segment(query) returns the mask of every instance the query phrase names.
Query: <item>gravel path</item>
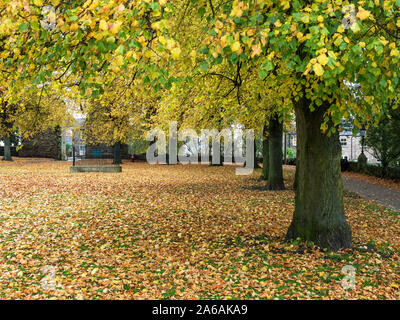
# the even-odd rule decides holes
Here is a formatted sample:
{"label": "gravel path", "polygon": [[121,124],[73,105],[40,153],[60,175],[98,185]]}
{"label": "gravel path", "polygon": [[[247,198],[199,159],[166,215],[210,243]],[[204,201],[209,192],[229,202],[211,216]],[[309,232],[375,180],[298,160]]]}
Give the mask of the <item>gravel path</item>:
{"label": "gravel path", "polygon": [[344,189],[356,193],[365,199],[373,201],[393,210],[400,212],[400,191],[393,189],[359,180],[360,179],[350,178],[342,174]]}

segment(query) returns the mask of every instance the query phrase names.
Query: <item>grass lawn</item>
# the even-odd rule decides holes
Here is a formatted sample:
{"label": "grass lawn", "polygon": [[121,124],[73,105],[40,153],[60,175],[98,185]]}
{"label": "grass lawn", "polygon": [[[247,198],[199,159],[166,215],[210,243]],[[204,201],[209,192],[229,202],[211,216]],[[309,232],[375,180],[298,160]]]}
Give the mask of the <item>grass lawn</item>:
{"label": "grass lawn", "polygon": [[[46,298],[69,299],[334,299],[400,299],[400,219],[399,214],[345,192],[345,210],[353,231],[354,249],[331,253],[300,243],[287,243],[283,241],[294,210],[294,193],[292,189],[282,192],[270,192],[262,190],[264,183],[258,180],[259,171],[248,177],[236,176],[233,167],[185,166],[152,166],[145,163],[125,163],[122,174],[89,173],[69,174],[69,163],[59,162],[16,161],[12,163],[0,163],[0,299],[37,299]],[[354,290],[344,290],[340,282],[345,276],[341,271],[347,264],[356,268],[356,284]],[[294,172],[285,172],[286,183],[291,188]]]}

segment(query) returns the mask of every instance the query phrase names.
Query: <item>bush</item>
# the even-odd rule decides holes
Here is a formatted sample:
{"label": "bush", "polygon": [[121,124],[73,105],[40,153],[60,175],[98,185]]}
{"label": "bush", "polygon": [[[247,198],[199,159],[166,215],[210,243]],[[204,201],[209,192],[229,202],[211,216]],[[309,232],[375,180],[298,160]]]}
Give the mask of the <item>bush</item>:
{"label": "bush", "polygon": [[[367,164],[365,168],[366,172],[364,173],[371,176],[379,177],[380,178],[384,176],[383,173],[383,168],[379,166],[375,165]],[[394,167],[389,167],[387,170],[385,178],[391,179],[393,180],[400,181],[400,168]],[[359,174],[359,167],[357,162],[349,162],[348,171],[353,172],[358,172]]]}
{"label": "bush", "polygon": [[287,157],[288,159],[292,159],[295,158],[295,153],[293,149],[291,148],[287,148]]}

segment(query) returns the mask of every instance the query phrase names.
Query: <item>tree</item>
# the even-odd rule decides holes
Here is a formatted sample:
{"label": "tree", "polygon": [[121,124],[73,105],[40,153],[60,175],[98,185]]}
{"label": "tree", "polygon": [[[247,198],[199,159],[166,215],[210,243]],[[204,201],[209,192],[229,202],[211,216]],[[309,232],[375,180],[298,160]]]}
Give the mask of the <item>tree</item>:
{"label": "tree", "polygon": [[[2,160],[5,161],[12,161],[12,156],[11,147],[12,145],[17,146],[19,142],[19,138],[16,132],[12,132],[8,138],[3,140],[4,146],[4,154]],[[1,142],[1,138],[0,140]]]}
{"label": "tree", "polygon": [[104,91],[99,98],[89,98],[79,102],[81,110],[86,117],[84,124],[83,132],[85,140],[90,144],[97,143],[105,143],[114,147],[114,158],[113,163],[117,164],[121,164],[121,157],[120,152],[121,144],[128,144],[133,134],[146,120],[146,105],[156,103],[157,98],[153,94],[148,94],[143,92],[135,86],[135,81],[131,81],[130,76],[111,77],[112,81],[108,85],[104,87]]}
{"label": "tree", "polygon": [[17,145],[16,136],[26,139],[32,138],[37,134],[42,133],[49,129],[55,129],[67,125],[71,118],[70,114],[67,111],[67,107],[60,94],[54,86],[43,86],[40,88],[34,87],[26,87],[18,93],[14,93],[10,103],[3,103],[3,108],[0,109],[0,126],[1,132],[6,133],[4,138],[5,150],[4,160],[12,161],[10,149],[11,144]]}
{"label": "tree", "polygon": [[[265,79],[273,70],[287,68],[288,72],[280,72],[278,89],[289,84],[297,123],[298,142],[296,202],[293,220],[287,234],[287,240],[299,238],[313,242],[322,247],[334,250],[351,247],[351,231],[344,214],[339,160],[341,152],[338,136],[338,126],[342,118],[354,116],[357,127],[363,119],[373,119],[387,111],[383,103],[389,98],[397,95],[399,60],[397,18],[400,4],[396,1],[342,1],[337,3],[329,1],[297,1],[244,2],[234,1],[225,4],[220,14],[209,20],[209,37],[204,39],[205,50],[201,58],[209,68],[225,59],[233,64],[254,65],[255,61],[262,61],[259,71],[260,78]],[[344,81],[359,83],[364,99],[356,104],[352,102],[353,94]]]}
{"label": "tree", "polygon": [[394,102],[389,105],[390,110],[388,116],[383,118],[376,126],[371,126],[368,131],[365,141],[365,145],[373,150],[374,156],[381,162],[382,172],[382,176],[386,178],[389,165],[398,165],[400,157],[400,109]]}

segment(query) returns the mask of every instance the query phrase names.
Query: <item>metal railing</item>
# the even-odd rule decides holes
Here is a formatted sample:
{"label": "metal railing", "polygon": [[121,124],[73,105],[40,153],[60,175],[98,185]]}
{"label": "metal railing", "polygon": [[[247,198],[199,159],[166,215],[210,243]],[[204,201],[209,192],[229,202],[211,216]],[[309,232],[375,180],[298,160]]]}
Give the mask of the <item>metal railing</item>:
{"label": "metal railing", "polygon": [[74,167],[77,166],[114,166],[114,156],[112,150],[105,150],[101,148],[91,148],[83,153],[76,150],[76,146],[72,146],[72,162]]}

